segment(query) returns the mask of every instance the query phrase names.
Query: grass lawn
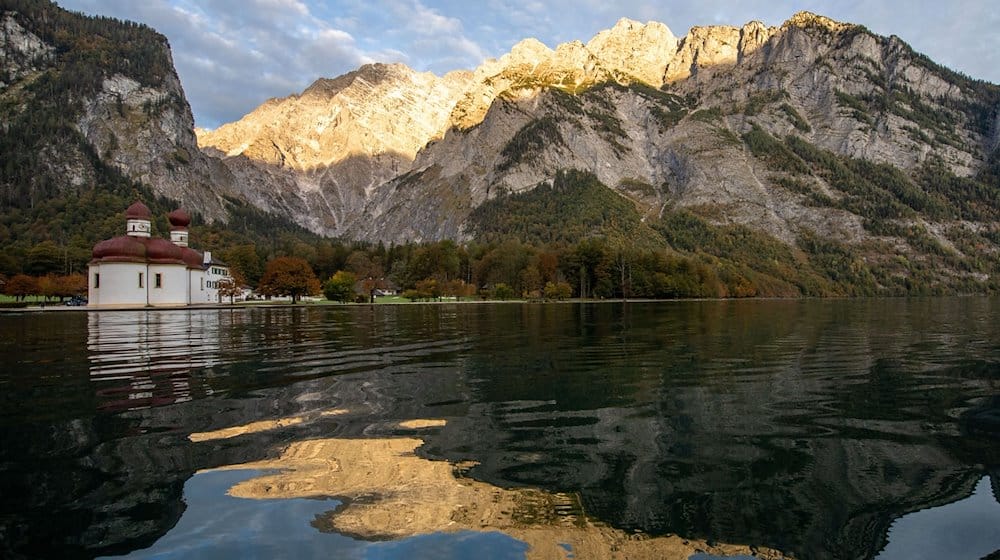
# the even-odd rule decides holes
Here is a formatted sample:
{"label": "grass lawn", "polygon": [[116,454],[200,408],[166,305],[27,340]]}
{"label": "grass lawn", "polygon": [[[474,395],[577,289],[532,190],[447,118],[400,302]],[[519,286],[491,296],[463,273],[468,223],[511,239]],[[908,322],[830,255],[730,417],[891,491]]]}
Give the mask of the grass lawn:
{"label": "grass lawn", "polygon": [[[40,303],[44,301],[43,296],[28,296],[21,300],[17,300],[15,297],[6,295],[0,294],[0,303],[7,303],[11,302],[22,301],[30,303]],[[51,299],[46,302],[49,303],[58,303],[59,299]]]}
{"label": "grass lawn", "polygon": [[380,296],[375,299],[375,304],[388,304],[411,303],[425,303],[429,302],[442,303],[467,302],[480,301],[479,297],[475,296],[454,298],[443,298],[439,300],[417,300],[416,302],[398,295],[393,296]]}

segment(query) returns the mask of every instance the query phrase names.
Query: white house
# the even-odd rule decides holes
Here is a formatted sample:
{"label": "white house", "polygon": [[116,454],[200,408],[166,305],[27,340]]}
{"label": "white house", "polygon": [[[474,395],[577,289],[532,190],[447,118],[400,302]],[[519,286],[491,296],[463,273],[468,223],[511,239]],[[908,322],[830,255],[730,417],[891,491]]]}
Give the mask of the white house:
{"label": "white house", "polygon": [[180,208],[167,215],[171,225],[170,240],[151,237],[151,211],[141,202],[135,202],[126,211],[126,235],[102,241],[94,246],[89,267],[89,307],[114,306],[171,306],[219,302],[218,285],[220,280],[229,277],[229,269],[225,264],[212,258],[209,252],[203,254],[188,247],[190,216]]}

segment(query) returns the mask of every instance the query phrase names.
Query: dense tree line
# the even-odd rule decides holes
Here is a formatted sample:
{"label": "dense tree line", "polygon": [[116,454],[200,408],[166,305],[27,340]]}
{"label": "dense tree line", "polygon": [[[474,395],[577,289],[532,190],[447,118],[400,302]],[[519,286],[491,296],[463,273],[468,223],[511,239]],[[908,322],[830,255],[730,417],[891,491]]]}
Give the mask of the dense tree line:
{"label": "dense tree line", "polygon": [[40,296],[44,301],[55,300],[62,301],[73,296],[87,296],[87,279],[84,274],[32,276],[23,274],[18,274],[11,277],[0,275],[0,293],[11,297],[20,302],[31,296]]}
{"label": "dense tree line", "polygon": [[606,187],[591,173],[573,170],[559,170],[549,184],[543,184],[523,193],[491,199],[473,210],[469,220],[472,233],[480,240],[491,242],[507,239],[520,239],[535,244],[565,244],[577,241],[595,233],[628,240],[633,243],[647,241],[652,245],[664,244],[654,231],[644,225],[634,204]]}
{"label": "dense tree line", "polygon": [[[498,299],[583,297],[588,298],[784,297],[996,291],[1000,260],[987,249],[1000,241],[1000,225],[977,232],[954,227],[947,232],[952,242],[973,256],[961,257],[942,245],[921,226],[889,218],[937,212],[928,201],[946,205],[948,197],[935,193],[922,198],[908,193],[920,185],[886,167],[860,163],[806,148],[792,140],[746,137],[746,142],[782,143],[782,157],[796,157],[809,173],[795,174],[785,182],[806,193],[811,174],[823,177],[847,196],[837,204],[853,204],[851,197],[874,203],[876,194],[890,199],[885,217],[869,209],[864,215],[888,233],[906,240],[921,254],[909,259],[877,241],[850,246],[804,231],[794,246],[756,230],[740,225],[717,225],[689,210],[668,207],[660,218],[643,221],[632,203],[602,185],[591,173],[560,171],[551,183],[527,192],[499,196],[472,213],[474,240],[464,244],[450,241],[388,245],[319,238],[286,221],[262,213],[238,201],[227,200],[232,218],[228,224],[206,224],[196,215],[191,236],[193,247],[208,249],[230,265],[243,283],[274,295],[299,296],[327,291],[330,298],[342,301],[368,300],[374,290],[396,290],[414,299],[473,296]],[[0,271],[5,277],[63,275],[83,272],[95,241],[122,234],[123,210],[135,197],[112,191],[87,191],[78,199],[56,197],[28,211],[5,215],[0,224]],[[276,288],[267,268],[285,256],[305,265],[317,281],[290,288]],[[165,217],[173,203],[144,195],[154,214],[153,235],[166,236],[169,228]],[[945,205],[947,212],[995,212],[988,198],[973,206]],[[987,275],[986,282],[939,274],[942,267]]]}

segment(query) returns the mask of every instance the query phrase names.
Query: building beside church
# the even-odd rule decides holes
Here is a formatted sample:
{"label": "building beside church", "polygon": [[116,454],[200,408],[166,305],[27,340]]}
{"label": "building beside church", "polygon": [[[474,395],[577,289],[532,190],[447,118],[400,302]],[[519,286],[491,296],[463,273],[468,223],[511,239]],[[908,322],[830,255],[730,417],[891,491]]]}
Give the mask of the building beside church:
{"label": "building beside church", "polygon": [[126,235],[102,241],[94,246],[89,268],[89,307],[124,306],[147,307],[216,303],[221,301],[218,288],[221,281],[230,277],[228,267],[208,252],[202,253],[188,247],[190,216],[180,208],[167,215],[171,226],[170,240],[151,237],[151,212],[145,204],[137,201],[126,210]]}

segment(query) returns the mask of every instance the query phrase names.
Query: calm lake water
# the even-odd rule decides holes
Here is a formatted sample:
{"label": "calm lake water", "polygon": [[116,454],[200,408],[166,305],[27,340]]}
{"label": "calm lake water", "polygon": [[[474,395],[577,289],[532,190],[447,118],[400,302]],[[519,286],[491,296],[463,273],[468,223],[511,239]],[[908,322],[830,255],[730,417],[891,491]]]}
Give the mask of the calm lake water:
{"label": "calm lake water", "polygon": [[945,298],[907,300],[670,302],[666,303],[421,305],[3,314],[0,322],[0,557],[269,558],[782,558],[982,558],[1000,549],[1000,298]]}

